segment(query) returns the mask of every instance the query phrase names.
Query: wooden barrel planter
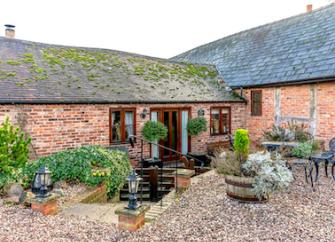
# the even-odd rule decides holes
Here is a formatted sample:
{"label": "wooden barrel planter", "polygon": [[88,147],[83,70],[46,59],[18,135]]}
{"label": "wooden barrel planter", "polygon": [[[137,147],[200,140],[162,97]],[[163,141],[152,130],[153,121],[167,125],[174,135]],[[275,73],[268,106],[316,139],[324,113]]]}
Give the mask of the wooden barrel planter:
{"label": "wooden barrel planter", "polygon": [[225,177],[225,182],[227,185],[226,192],[228,197],[244,202],[265,202],[267,198],[261,198],[263,199],[259,200],[252,190],[253,188],[253,184],[255,183],[255,179],[251,177],[243,177],[227,175]]}

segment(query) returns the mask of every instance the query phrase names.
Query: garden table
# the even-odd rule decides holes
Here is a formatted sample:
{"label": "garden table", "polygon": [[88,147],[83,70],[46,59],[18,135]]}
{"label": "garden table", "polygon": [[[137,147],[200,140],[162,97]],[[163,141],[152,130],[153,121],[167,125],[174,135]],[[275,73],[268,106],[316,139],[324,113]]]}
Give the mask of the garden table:
{"label": "garden table", "polygon": [[299,144],[296,142],[286,142],[270,141],[265,141],[267,142],[262,142],[261,145],[266,148],[267,151],[272,152],[277,152],[280,147],[289,147],[293,148],[297,146]]}

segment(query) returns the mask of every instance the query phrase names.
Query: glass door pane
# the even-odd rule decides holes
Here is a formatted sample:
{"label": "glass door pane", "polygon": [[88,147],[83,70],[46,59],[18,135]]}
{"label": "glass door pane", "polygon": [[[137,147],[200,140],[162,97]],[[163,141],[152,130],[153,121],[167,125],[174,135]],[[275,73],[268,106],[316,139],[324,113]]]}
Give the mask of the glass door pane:
{"label": "glass door pane", "polygon": [[[155,158],[159,158],[159,147],[155,145],[151,145],[151,157]],[[156,121],[157,123],[158,119],[158,112],[156,111],[152,112],[151,113],[151,121]],[[158,141],[157,140],[152,143],[158,144]]]}
{"label": "glass door pane", "polygon": [[[178,132],[177,134],[178,128],[178,112],[176,111],[172,111],[171,114],[172,117],[170,118],[172,119],[171,124],[171,140],[170,147],[175,150],[177,150],[178,136]],[[175,153],[173,151],[171,155],[173,155],[174,157]]]}
{"label": "glass door pane", "polygon": [[[168,130],[168,134],[166,139],[164,141],[164,146],[169,147],[170,147],[170,137],[171,139],[170,132],[171,132],[170,127],[170,112],[166,111],[164,111],[163,117],[164,121],[164,125],[166,126]],[[163,151],[164,157],[168,157],[170,153],[170,151],[165,149],[164,148],[164,153]]]}
{"label": "glass door pane", "polygon": [[181,151],[183,154],[187,154],[188,152],[188,133],[187,129],[188,117],[188,111],[182,111],[181,124]]}

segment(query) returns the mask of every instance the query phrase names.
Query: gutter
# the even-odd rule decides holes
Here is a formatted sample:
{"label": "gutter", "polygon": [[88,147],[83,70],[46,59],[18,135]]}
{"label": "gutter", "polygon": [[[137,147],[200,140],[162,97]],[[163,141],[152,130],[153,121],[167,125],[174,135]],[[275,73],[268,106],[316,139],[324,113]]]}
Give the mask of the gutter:
{"label": "gutter", "polygon": [[173,104],[202,103],[245,103],[246,101],[241,99],[239,100],[231,100],[223,101],[225,100],[201,101],[189,101],[185,100],[177,101],[157,101],[159,100],[148,101],[137,100],[121,101],[98,100],[91,99],[93,100],[82,99],[74,100],[68,100],[46,99],[38,99],[34,100],[30,99],[31,100],[19,99],[1,99],[0,101],[0,105],[4,105],[5,104],[9,105],[22,104],[41,104],[39,105],[46,104]]}
{"label": "gutter", "polygon": [[322,77],[306,79],[296,80],[287,81],[279,82],[264,84],[245,85],[231,86],[232,89],[240,89],[241,87],[246,88],[268,87],[270,87],[287,86],[290,85],[298,85],[315,83],[324,82],[328,82],[335,81],[335,76],[328,76],[326,77]]}

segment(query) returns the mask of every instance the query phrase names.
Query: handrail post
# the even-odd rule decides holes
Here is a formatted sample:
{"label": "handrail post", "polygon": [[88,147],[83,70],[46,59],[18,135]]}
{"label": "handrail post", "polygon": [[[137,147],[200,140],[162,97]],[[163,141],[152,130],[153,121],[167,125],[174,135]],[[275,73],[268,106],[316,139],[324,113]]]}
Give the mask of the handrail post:
{"label": "handrail post", "polygon": [[140,201],[142,206],[143,200],[143,164],[144,166],[143,162],[144,164],[143,155],[143,146],[144,144],[142,138],[141,141],[141,175],[142,179],[141,186],[141,197]]}
{"label": "handrail post", "polygon": [[[141,140],[141,175],[143,179],[143,165],[144,161],[143,156],[143,149],[144,141],[145,141],[149,144],[154,145],[158,147],[160,147],[166,150],[168,150],[174,152],[174,153],[179,155],[179,157],[182,155],[188,158],[194,159],[193,160],[201,163],[203,167],[204,162],[192,156],[184,154],[180,152],[165,146],[149,141],[135,135],[130,135],[129,139],[132,146],[133,147],[134,147],[134,143],[133,138],[136,138]],[[175,189],[177,194],[178,188],[177,178],[178,176],[178,170],[177,159],[175,162]],[[141,205],[143,201],[143,181],[141,184]],[[163,163],[162,161],[161,176],[160,178],[161,182],[161,187],[162,185],[162,175],[163,167]],[[160,195],[163,193],[162,188],[160,194]],[[162,196],[161,199],[162,200]],[[161,202],[162,205],[162,201]]]}
{"label": "handrail post", "polygon": [[160,179],[160,183],[161,183],[158,189],[160,189],[160,205],[162,208],[163,204],[163,190],[162,192],[163,184],[163,162],[161,163],[160,172],[161,170]]}
{"label": "handrail post", "polygon": [[175,185],[176,195],[178,191],[177,173],[177,169],[178,171],[177,166],[177,161],[175,161]]}

